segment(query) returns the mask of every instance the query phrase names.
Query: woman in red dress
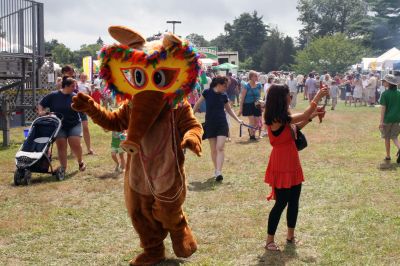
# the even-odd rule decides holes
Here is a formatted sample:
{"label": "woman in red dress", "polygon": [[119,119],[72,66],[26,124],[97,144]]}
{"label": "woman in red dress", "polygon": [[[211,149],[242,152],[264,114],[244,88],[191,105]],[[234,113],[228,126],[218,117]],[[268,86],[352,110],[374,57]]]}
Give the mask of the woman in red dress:
{"label": "woman in red dress", "polygon": [[319,90],[307,109],[303,113],[291,114],[288,109],[291,100],[288,87],[287,85],[279,85],[275,84],[270,87],[266,103],[266,110],[264,117],[268,130],[269,137],[272,148],[265,177],[265,182],[271,186],[272,192],[268,197],[268,201],[272,198],[276,200],[274,205],[270,212],[268,220],[268,235],[266,245],[266,250],[279,251],[279,247],[274,241],[274,236],[282,213],[287,205],[287,224],[288,228],[287,237],[287,243],[295,243],[294,229],[296,224],[301,190],[301,185],[304,180],[302,168],[300,163],[298,151],[294,141],[295,130],[291,129],[296,126],[301,128],[311,121],[311,119],[319,114],[317,111],[317,103],[325,96],[329,94],[328,89],[324,88]]}

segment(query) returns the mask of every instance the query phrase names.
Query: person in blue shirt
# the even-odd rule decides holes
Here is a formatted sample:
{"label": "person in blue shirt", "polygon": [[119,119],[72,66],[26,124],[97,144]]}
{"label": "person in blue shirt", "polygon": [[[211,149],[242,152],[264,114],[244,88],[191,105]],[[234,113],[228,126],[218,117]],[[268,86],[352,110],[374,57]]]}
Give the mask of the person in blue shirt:
{"label": "person in blue shirt", "polygon": [[263,87],[258,81],[258,73],[254,71],[250,71],[248,75],[249,82],[243,87],[241,91],[240,102],[240,107],[239,116],[243,115],[249,118],[249,125],[253,128],[249,129],[250,140],[256,140],[255,133],[257,128],[260,120],[261,120],[261,115],[262,113],[261,108],[256,107],[255,103],[261,98],[261,91]]}
{"label": "person in blue shirt", "polygon": [[80,171],[85,171],[86,166],[82,158],[82,153],[81,140],[82,130],[80,113],[79,113],[72,109],[71,105],[72,101],[72,97],[77,94],[73,92],[76,86],[76,80],[70,77],[63,77],[61,89],[53,92],[45,96],[40,102],[38,106],[38,111],[39,115],[45,115],[48,111],[53,112],[62,120],[62,126],[56,138],[56,142],[58,153],[58,157],[63,171],[65,171],[67,167],[67,142],[70,146],[72,151],[75,155],[77,159]]}
{"label": "person in blue shirt", "polygon": [[206,104],[206,112],[203,139],[209,139],[211,154],[215,170],[215,180],[219,182],[223,180],[222,169],[224,158],[224,148],[227,136],[228,138],[229,129],[225,111],[239,123],[243,123],[232,110],[229,103],[228,97],[226,93],[228,82],[228,78],[221,76],[216,76],[212,81],[209,89],[204,90],[201,96],[193,108],[193,112],[196,113],[200,106],[205,100]]}

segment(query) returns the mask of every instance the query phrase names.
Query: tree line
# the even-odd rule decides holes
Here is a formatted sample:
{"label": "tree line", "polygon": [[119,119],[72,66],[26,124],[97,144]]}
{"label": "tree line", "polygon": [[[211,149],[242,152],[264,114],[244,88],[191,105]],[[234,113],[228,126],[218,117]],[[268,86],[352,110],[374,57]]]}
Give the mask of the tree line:
{"label": "tree line", "polygon": [[[279,28],[265,23],[262,17],[255,10],[251,13],[242,13],[231,22],[225,23],[224,32],[208,42],[202,35],[193,33],[185,37],[197,47],[215,46],[220,51],[239,51],[240,69],[252,69],[267,73],[274,70],[295,70],[299,72],[306,73],[312,70],[327,70],[331,72],[344,72],[348,66],[360,61],[363,56],[376,56],[393,47],[400,47],[400,5],[398,0],[298,0],[296,7],[299,13],[298,19],[303,26],[299,31],[299,37],[295,39],[280,32]],[[103,45],[100,37],[95,44],[82,45],[79,51],[72,51],[56,40],[46,42],[46,51],[52,53],[56,62],[61,64],[72,63],[77,67],[81,67],[81,57],[88,55],[96,56],[96,51]]]}
{"label": "tree line", "polygon": [[88,56],[92,56],[93,58],[97,58],[97,53],[101,48],[104,44],[100,36],[96,42],[97,43],[89,44],[85,44],[81,45],[80,49],[73,51],[62,43],[58,42],[59,41],[54,39],[45,42],[45,50],[46,54],[51,54],[54,61],[59,64],[62,65],[70,64],[75,66],[76,68],[81,69],[82,67],[82,58]]}

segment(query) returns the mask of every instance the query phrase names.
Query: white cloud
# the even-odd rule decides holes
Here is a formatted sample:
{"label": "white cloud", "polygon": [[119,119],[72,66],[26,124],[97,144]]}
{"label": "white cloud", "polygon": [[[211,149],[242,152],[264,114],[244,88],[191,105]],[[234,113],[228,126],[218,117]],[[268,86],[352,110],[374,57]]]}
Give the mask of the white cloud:
{"label": "white cloud", "polygon": [[43,0],[45,19],[45,40],[55,39],[73,49],[78,49],[83,44],[94,43],[99,36],[107,43],[114,42],[108,35],[107,28],[111,25],[123,25],[134,28],[146,36],[167,30],[172,31],[172,25],[166,23],[167,20],[181,20],[182,24],[176,24],[176,33],[182,36],[186,36],[191,33],[197,33],[202,35],[210,41],[224,31],[224,26],[226,22],[232,23],[234,19],[244,12],[251,12],[255,10],[262,16],[265,23],[277,25],[280,30],[286,34],[293,37],[297,36],[300,24],[297,20],[296,0],[255,0],[251,1],[235,0],[210,0],[194,1],[172,0],[155,0],[151,1],[141,0],[113,0],[109,1],[79,0],[62,1],[58,0]]}

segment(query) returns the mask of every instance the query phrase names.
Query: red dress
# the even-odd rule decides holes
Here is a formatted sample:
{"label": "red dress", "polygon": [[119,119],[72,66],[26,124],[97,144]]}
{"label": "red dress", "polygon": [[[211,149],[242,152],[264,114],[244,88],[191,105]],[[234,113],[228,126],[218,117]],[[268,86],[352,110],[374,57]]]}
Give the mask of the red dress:
{"label": "red dress", "polygon": [[286,124],[279,136],[274,136],[269,125],[268,128],[268,134],[272,150],[270,156],[268,165],[265,176],[265,182],[271,186],[272,188],[271,194],[266,198],[269,200],[276,197],[275,196],[274,188],[290,188],[303,182],[304,178],[302,168],[300,163],[299,156],[293,137],[292,137],[290,125]]}

